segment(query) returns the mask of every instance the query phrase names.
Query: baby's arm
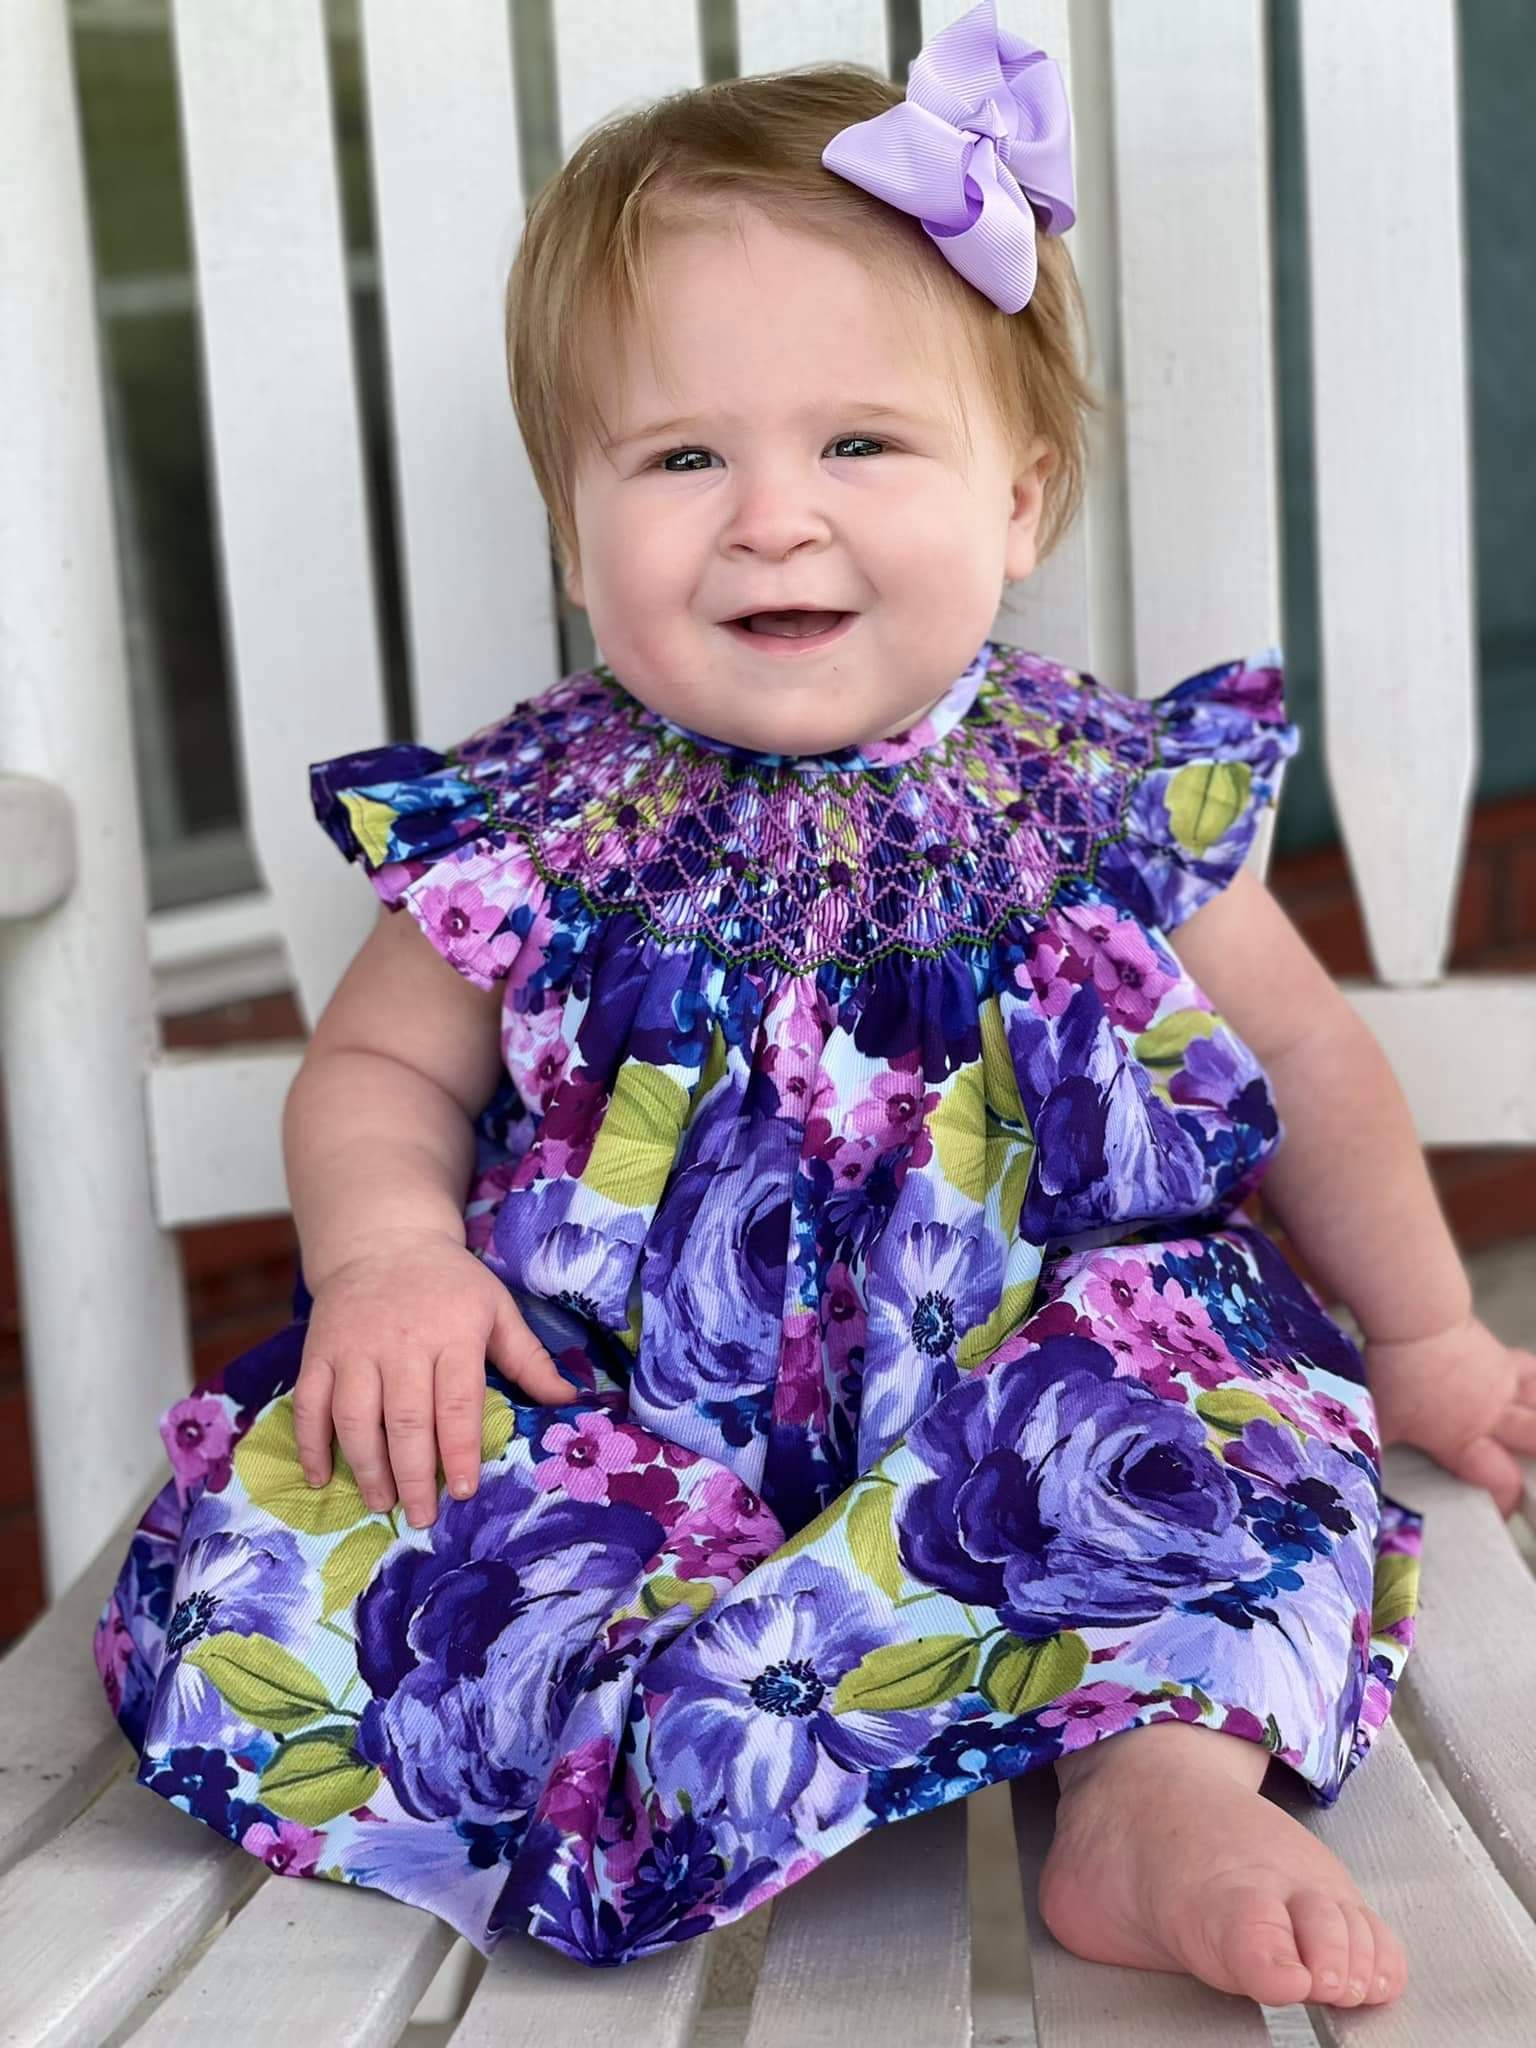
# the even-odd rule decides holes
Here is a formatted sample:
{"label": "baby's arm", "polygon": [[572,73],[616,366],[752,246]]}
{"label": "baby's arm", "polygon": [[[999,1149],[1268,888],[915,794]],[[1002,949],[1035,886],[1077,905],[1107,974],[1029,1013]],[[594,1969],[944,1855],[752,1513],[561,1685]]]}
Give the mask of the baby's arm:
{"label": "baby's arm", "polygon": [[381,910],[378,923],[348,969],[316,1027],[285,1106],[283,1135],[288,1181],[305,1280],[314,1298],[295,1401],[296,1440],[303,1467],[314,1484],[327,1480],[332,1426],[370,1508],[392,1506],[391,1472],[414,1526],[434,1519],[438,1445],[450,1487],[471,1492],[478,1473],[486,1356],[542,1401],[568,1400],[572,1393],[492,1272],[465,1247],[462,1207],[475,1160],[473,1117],[493,1093],[499,1073],[499,991],[480,991],[440,958],[407,914]]}
{"label": "baby's arm", "polygon": [[1438,1202],[1406,1099],[1380,1046],[1267,887],[1247,868],[1170,935],[1177,956],[1240,1037],[1253,1049],[1269,1075],[1286,1137],[1265,1174],[1263,1194],[1328,1298],[1346,1302],[1361,1328],[1383,1439],[1419,1442],[1452,1470],[1492,1491],[1506,1513],[1513,1510],[1522,1480],[1510,1450],[1536,1452],[1536,1357],[1503,1347],[1473,1315],[1470,1285]]}

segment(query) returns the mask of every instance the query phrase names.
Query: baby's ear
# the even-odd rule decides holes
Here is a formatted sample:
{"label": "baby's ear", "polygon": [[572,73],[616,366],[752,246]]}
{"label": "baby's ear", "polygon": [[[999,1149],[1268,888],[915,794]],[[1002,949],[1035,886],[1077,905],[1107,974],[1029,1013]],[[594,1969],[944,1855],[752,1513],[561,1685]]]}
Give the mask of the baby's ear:
{"label": "baby's ear", "polygon": [[1036,437],[1015,473],[1005,557],[1005,579],[1021,580],[1033,573],[1038,561],[1038,544],[1047,481],[1058,465],[1057,452],[1042,438]]}

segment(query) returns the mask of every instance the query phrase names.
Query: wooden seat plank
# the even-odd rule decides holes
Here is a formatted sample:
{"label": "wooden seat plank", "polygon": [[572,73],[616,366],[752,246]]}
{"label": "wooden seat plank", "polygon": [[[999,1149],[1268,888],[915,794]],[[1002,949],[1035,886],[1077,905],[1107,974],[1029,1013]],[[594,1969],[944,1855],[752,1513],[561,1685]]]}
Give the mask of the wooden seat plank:
{"label": "wooden seat plank", "polygon": [[262,1863],[125,1776],[55,1840],[13,1868],[0,1883],[0,1986],[4,1987],[0,2048],[68,2048],[102,2041],[199,1941],[221,1914],[236,1906],[267,1875]]}
{"label": "wooden seat plank", "polygon": [[1423,1512],[1426,1519],[1415,1645],[1406,1662],[1404,1684],[1422,1722],[1424,1740],[1432,1759],[1500,1872],[1530,1913],[1536,1915],[1536,1583],[1487,1492],[1459,1481],[1422,1453],[1397,1445],[1387,1453],[1386,1490]]}
{"label": "wooden seat plank", "polygon": [[4,1730],[4,1755],[0,1770],[0,1874],[67,1826],[123,1766],[131,1752],[110,1711],[90,1647],[94,1625],[108,1597],[142,1508],[136,1505],[61,1599],[44,1611],[0,1662],[0,1730]]}
{"label": "wooden seat plank", "polygon": [[967,1826],[963,1803],[955,1802],[868,1833],[777,1896],[753,2002],[746,2048],[773,2048],[790,2041],[798,2048],[841,2048],[851,2038],[871,2038],[885,2048],[967,2048],[970,2041],[970,1928],[967,1889]]}
{"label": "wooden seat plank", "polygon": [[[136,2048],[204,2048],[212,2040],[222,2048],[270,2048],[273,2043],[317,2041],[329,2048],[389,2048],[398,2038],[458,1937],[452,1927],[432,1914],[367,1888],[306,1879],[269,1879],[132,2039]],[[251,1986],[260,1983],[260,1999],[251,1998]]]}
{"label": "wooden seat plank", "polygon": [[529,1937],[506,1937],[496,1949],[462,2019],[450,2038],[450,2048],[546,2048],[549,2041],[570,2039],[584,2048],[687,2048],[705,1992],[708,1969],[707,1935],[668,1951],[612,1969],[593,1969]]}

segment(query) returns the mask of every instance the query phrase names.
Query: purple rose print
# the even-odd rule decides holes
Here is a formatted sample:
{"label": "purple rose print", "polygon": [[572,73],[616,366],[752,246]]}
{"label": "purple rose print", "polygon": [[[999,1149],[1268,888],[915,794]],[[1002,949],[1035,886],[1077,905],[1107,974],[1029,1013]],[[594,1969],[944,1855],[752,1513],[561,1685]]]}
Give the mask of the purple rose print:
{"label": "purple rose print", "polygon": [[1039,1639],[1064,1629],[1153,1619],[1175,1599],[1267,1570],[1269,1555],[1237,1518],[1240,1496],[1221,1463],[1206,1447],[1204,1426],[1196,1416],[1115,1372],[1111,1354],[1090,1340],[1062,1335],[963,1384],[913,1426],[906,1444],[937,1476],[912,1488],[898,1511],[899,1551],[909,1572],[960,1600],[994,1607],[1009,1630]]}
{"label": "purple rose print", "polygon": [[594,1655],[608,1617],[631,1597],[665,1537],[656,1518],[625,1503],[590,1504],[541,1493],[520,1470],[484,1478],[476,1494],[462,1503],[446,1499],[426,1546],[403,1544],[386,1559],[356,1605],[359,1671],[376,1698],[365,1719],[364,1738],[384,1765],[403,1807],[424,1820],[443,1815],[489,1821],[530,1801],[531,1776],[549,1760],[568,1699],[561,1699],[583,1656]]}

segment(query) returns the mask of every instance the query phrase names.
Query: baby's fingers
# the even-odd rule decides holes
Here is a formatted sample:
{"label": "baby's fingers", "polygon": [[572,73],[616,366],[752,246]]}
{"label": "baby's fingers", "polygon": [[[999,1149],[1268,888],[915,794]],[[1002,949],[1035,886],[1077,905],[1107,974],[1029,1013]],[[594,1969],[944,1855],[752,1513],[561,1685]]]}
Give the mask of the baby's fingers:
{"label": "baby's fingers", "polygon": [[466,1498],[474,1493],[480,1474],[483,1419],[486,1389],[484,1358],[477,1348],[446,1350],[436,1362],[435,1395],[439,1453],[448,1489],[457,1498]]}
{"label": "baby's fingers", "polygon": [[581,1390],[562,1377],[546,1349],[522,1319],[509,1293],[505,1295],[486,1345],[486,1354],[502,1375],[515,1381],[540,1402],[548,1404],[565,1403],[579,1398]]}
{"label": "baby's fingers", "polygon": [[1508,1450],[1489,1436],[1474,1439],[1448,1461],[1448,1468],[1466,1482],[1485,1488],[1493,1498],[1501,1514],[1508,1519],[1519,1507],[1523,1486],[1523,1474]]}
{"label": "baby's fingers", "polygon": [[1494,1427],[1494,1434],[1500,1442],[1514,1452],[1528,1456],[1536,1456],[1536,1409],[1513,1401],[1505,1410]]}
{"label": "baby's fingers", "polygon": [[322,1487],[331,1477],[332,1403],[335,1375],[330,1363],[317,1355],[312,1358],[306,1354],[294,1389],[293,1402],[295,1444],[301,1468],[310,1484]]}
{"label": "baby's fingers", "polygon": [[435,1518],[437,1500],[434,1371],[430,1361],[424,1357],[391,1368],[384,1382],[385,1425],[394,1480],[411,1527],[428,1527]]}

